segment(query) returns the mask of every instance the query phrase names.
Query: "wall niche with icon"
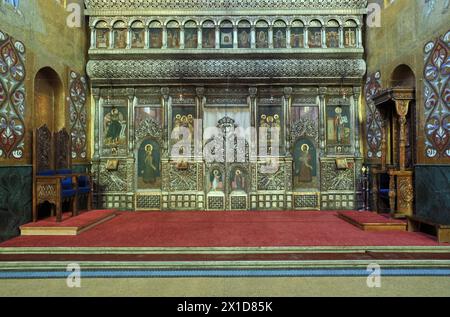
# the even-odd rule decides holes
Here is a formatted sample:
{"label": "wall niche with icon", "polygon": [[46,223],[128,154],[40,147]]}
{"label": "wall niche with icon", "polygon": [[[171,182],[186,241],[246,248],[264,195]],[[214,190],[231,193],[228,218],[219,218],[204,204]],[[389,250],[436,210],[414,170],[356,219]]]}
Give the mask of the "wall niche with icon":
{"label": "wall niche with icon", "polygon": [[139,148],[138,153],[137,176],[138,176],[137,183],[137,189],[161,189],[161,155],[160,146],[158,142],[152,139],[145,139],[141,144]]}
{"label": "wall niche with icon", "polygon": [[293,105],[292,110],[292,115],[293,123],[291,127],[292,150],[293,160],[293,187],[295,190],[316,189],[319,187],[318,148],[319,140],[319,107],[313,105],[309,106],[304,105],[300,106]]}
{"label": "wall niche with icon", "polygon": [[348,101],[340,100],[337,102],[333,102],[326,107],[326,134],[327,152],[332,155],[351,154],[353,134],[352,128],[353,124],[351,107]]}
{"label": "wall niche with icon", "polygon": [[113,100],[108,102],[103,106],[102,127],[101,131],[102,149],[102,154],[105,156],[124,156],[127,154],[128,126],[128,108],[126,104],[127,100]]}
{"label": "wall niche with icon", "polygon": [[184,105],[182,106],[174,106],[172,109],[172,128],[171,149],[170,156],[175,159],[178,157],[181,158],[193,155],[194,135],[194,126],[196,107],[188,105]]}
{"label": "wall niche with icon", "polygon": [[[281,106],[275,105],[276,101],[274,98],[274,104],[269,106],[264,105],[258,107],[258,127],[259,153],[264,156],[265,154],[278,156],[284,154],[284,136],[283,132],[284,126],[282,120],[282,113]],[[277,139],[277,132],[279,137]],[[266,144],[266,147],[263,145]]]}

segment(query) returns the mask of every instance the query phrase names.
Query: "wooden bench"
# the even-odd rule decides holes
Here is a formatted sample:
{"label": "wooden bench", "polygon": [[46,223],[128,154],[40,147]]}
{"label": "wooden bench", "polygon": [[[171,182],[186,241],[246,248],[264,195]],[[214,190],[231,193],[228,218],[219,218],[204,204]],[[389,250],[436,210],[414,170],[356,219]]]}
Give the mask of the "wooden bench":
{"label": "wooden bench", "polygon": [[407,216],[408,224],[408,231],[413,232],[423,232],[424,227],[427,226],[434,230],[434,235],[436,236],[439,243],[450,243],[450,225],[446,225],[438,224],[429,220],[425,219],[415,216]]}

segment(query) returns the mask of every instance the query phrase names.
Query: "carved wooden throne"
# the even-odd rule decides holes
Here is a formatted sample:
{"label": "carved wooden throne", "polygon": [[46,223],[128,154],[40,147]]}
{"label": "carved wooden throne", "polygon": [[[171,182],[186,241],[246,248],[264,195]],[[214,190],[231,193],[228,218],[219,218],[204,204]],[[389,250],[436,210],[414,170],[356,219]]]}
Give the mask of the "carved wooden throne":
{"label": "carved wooden throne", "polygon": [[411,116],[411,104],[415,99],[415,90],[412,88],[394,88],[380,92],[374,98],[374,102],[380,111],[383,118],[384,123],[382,127],[382,150],[381,167],[372,169],[373,206],[379,212],[379,202],[382,197],[389,200],[389,208],[391,213],[397,217],[412,216],[414,207],[413,176],[413,149],[412,151],[414,122]]}
{"label": "carved wooden throne", "polygon": [[[52,215],[56,214],[56,222],[62,221],[62,205],[64,201],[70,201],[72,208],[72,213],[74,217],[77,213],[77,179],[76,175],[71,174],[70,167],[71,160],[70,157],[70,137],[65,129],[55,134],[54,138],[55,142],[53,142],[52,134],[48,127],[45,125],[36,130],[33,136],[33,213],[33,221],[36,222],[38,218],[38,209],[39,205],[45,202],[52,204]],[[62,173],[65,168],[68,173]]]}

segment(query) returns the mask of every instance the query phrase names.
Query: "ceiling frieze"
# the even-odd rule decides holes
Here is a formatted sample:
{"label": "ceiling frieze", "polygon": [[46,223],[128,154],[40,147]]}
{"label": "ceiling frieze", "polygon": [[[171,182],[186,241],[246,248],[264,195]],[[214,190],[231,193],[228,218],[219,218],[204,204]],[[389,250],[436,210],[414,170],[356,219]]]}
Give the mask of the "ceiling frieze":
{"label": "ceiling frieze", "polygon": [[165,12],[175,14],[182,14],[188,12],[218,12],[232,14],[240,12],[259,12],[263,11],[272,12],[278,12],[290,10],[309,12],[305,14],[325,11],[339,13],[352,12],[355,14],[364,14],[367,6],[367,0],[267,0],[263,1],[257,0],[123,0],[119,1],[103,0],[85,0],[88,15],[97,15],[102,13],[109,14],[129,15],[134,11],[138,10],[144,14],[154,14],[156,11],[163,14]]}

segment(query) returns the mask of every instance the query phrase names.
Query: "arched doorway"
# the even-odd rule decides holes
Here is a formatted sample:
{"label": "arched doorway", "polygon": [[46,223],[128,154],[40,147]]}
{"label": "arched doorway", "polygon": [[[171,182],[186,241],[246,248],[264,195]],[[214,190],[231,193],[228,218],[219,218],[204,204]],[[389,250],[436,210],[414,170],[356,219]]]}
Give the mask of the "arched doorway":
{"label": "arched doorway", "polygon": [[59,76],[51,67],[45,67],[38,71],[35,77],[34,82],[34,125],[36,128],[46,124],[52,132],[57,131],[65,126],[65,114],[63,86]]}

